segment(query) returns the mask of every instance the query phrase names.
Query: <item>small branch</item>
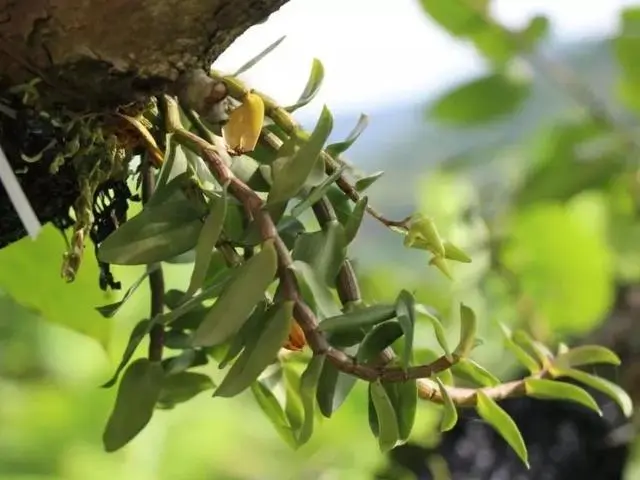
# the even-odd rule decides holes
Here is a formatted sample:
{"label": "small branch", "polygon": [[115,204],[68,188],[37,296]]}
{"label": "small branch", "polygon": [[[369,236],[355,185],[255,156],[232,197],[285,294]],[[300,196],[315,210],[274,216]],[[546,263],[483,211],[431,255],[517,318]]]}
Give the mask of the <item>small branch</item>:
{"label": "small branch", "polygon": [[[149,283],[151,295],[150,306],[150,318],[155,318],[164,312],[164,295],[165,289],[163,272],[161,266],[155,269],[151,270],[152,265],[148,265],[149,277]],[[152,328],[149,334],[149,342],[148,357],[150,361],[158,362],[162,360],[164,340],[164,326],[161,324],[156,324]],[[155,189],[155,179],[150,162],[145,158],[142,165],[142,201],[143,205],[148,202]]]}
{"label": "small branch", "polygon": [[[422,379],[419,384],[419,392],[421,397],[437,402],[444,401],[435,382],[424,378],[449,368],[452,364],[444,356],[430,364],[403,369],[398,367],[386,368],[357,363],[354,358],[331,346],[324,335],[318,328],[318,323],[313,312],[300,296],[295,275],[291,269],[292,259],[267,210],[262,208],[265,203],[257,194],[233,174],[225,161],[228,153],[183,128],[177,120],[177,104],[173,98],[167,98],[168,118],[167,130],[173,132],[176,136],[187,148],[191,148],[201,155],[218,181],[229,186],[229,190],[252,214],[259,227],[263,241],[274,241],[279,261],[278,274],[281,283],[280,288],[283,298],[294,302],[294,318],[303,331],[310,347],[315,355],[323,355],[340,370],[367,381],[383,380],[389,382],[397,382],[413,379]],[[517,381],[503,384],[499,386],[480,389],[493,398],[499,399],[524,393],[524,381]],[[472,405],[475,401],[477,389],[447,387],[448,394],[457,405]]]}

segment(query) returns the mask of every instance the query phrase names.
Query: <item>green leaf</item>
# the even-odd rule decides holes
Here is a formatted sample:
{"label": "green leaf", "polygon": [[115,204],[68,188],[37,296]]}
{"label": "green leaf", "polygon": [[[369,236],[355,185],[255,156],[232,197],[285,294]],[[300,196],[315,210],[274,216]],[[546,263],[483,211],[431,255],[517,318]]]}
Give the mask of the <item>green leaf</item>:
{"label": "green leaf", "polygon": [[360,178],[355,182],[354,187],[358,192],[362,193],[376,182],[384,173],[384,171],[379,171],[372,174]]}
{"label": "green leaf", "polygon": [[210,209],[199,236],[195,249],[195,261],[189,285],[185,294],[185,299],[189,298],[202,287],[207,274],[213,251],[222,231],[226,215],[227,205],[227,192],[225,187],[220,198],[211,200]]}
{"label": "green leaf", "polygon": [[112,452],[118,450],[134,438],[149,422],[163,386],[164,374],[160,363],[153,363],[146,359],[138,359],[130,365],[125,372],[119,386],[115,404],[106,426],[103,436],[104,449],[108,452]]}
{"label": "green leaf", "polygon": [[333,298],[332,294],[324,281],[320,279],[311,266],[304,262],[297,260],[290,267],[294,272],[301,288],[303,297],[308,305],[315,310],[316,315],[321,319],[334,317],[340,314],[340,310]]}
{"label": "green leaf", "polygon": [[259,302],[246,322],[242,326],[236,335],[232,339],[224,356],[219,363],[219,368],[224,369],[233,360],[239,355],[244,347],[255,342],[256,337],[261,333],[262,325],[266,320],[265,318],[269,303],[265,300]]}
{"label": "green leaf", "polygon": [[515,343],[527,351],[534,354],[538,360],[545,368],[549,366],[552,359],[553,355],[544,345],[534,339],[526,332],[524,330],[518,329],[513,333],[512,338]]}
{"label": "green leaf", "polygon": [[274,426],[279,434],[291,447],[296,448],[297,444],[294,433],[290,425],[283,409],[280,403],[270,388],[267,387],[263,382],[259,380],[251,385],[251,390],[257,403],[270,421]]}
{"label": "green leaf", "polygon": [[356,125],[348,135],[346,139],[342,141],[328,145],[325,150],[329,155],[335,158],[342,154],[350,148],[368,126],[369,120],[367,115],[361,114]]}
{"label": "green leaf", "polygon": [[462,358],[451,367],[452,373],[456,376],[478,384],[484,387],[491,387],[499,385],[501,383],[499,379],[485,369],[474,361],[468,358]]}
{"label": "green leaf", "polygon": [[[331,362],[325,361],[320,376],[316,393],[316,398],[320,411],[326,418],[330,418],[344,402],[356,383],[357,378],[353,376],[340,371]],[[357,348],[353,347],[349,347],[345,349],[345,353],[352,355],[357,352]]]}
{"label": "green leaf", "polygon": [[[295,434],[297,448],[302,445],[299,440],[299,434],[305,421],[305,408],[302,397],[301,384],[301,373],[293,361],[285,361],[275,364],[279,365],[282,372],[282,382],[285,392],[285,413],[291,427]],[[277,368],[274,370],[277,372]]]}
{"label": "green leaf", "polygon": [[[322,181],[320,175],[324,175],[324,168],[323,161],[319,156],[333,127],[333,117],[325,105],[315,127],[310,137],[293,156],[276,160],[272,166],[273,185],[268,197],[268,204],[283,202],[297,195],[311,177],[311,183],[317,184]],[[317,182],[314,177],[319,177]]]}
{"label": "green leaf", "polygon": [[365,215],[368,203],[368,197],[362,196],[356,203],[352,212],[349,216],[344,224],[345,242],[348,245],[354,240],[359,230]]}
{"label": "green leaf", "polygon": [[402,290],[398,296],[396,303],[396,316],[404,334],[404,348],[402,354],[402,364],[405,369],[409,368],[412,359],[415,319],[415,299],[408,291]]}
{"label": "green leaf", "polygon": [[417,407],[418,395],[417,380],[408,380],[404,382],[382,383],[388,397],[392,403],[397,421],[398,429],[398,442],[407,442],[415,422]]}
{"label": "green leaf", "polygon": [[475,345],[476,337],[476,331],[477,327],[476,316],[473,310],[469,307],[463,304],[460,304],[460,318],[461,324],[460,339],[458,345],[454,351],[454,354],[463,357],[467,357],[470,352]]}
{"label": "green leaf", "polygon": [[409,229],[404,239],[404,245],[409,248],[425,248],[432,252],[437,257],[444,257],[445,251],[443,241],[439,234],[436,226],[432,219],[419,214],[415,214],[412,218],[409,225]]}
{"label": "green leaf", "polygon": [[399,323],[395,320],[390,320],[379,324],[372,328],[365,336],[361,343],[357,353],[356,358],[359,363],[366,363],[377,358],[379,354],[401,337],[403,333]]}
{"label": "green leaf", "polygon": [[613,352],[605,347],[594,345],[582,345],[571,349],[564,353],[559,355],[555,358],[553,363],[560,368],[571,367],[594,364],[603,364],[620,365],[622,360]]}
{"label": "green leaf", "polygon": [[393,405],[384,387],[379,380],[369,383],[369,397],[375,411],[375,418],[377,425],[377,430],[372,429],[378,440],[381,452],[385,453],[392,449],[399,442],[399,435],[398,422]]}
{"label": "green leaf", "polygon": [[264,296],[265,292],[274,279],[276,274],[278,261],[277,254],[273,241],[269,240],[264,243],[260,252],[238,267],[232,278],[194,334],[193,339],[193,346],[209,346],[221,344],[237,332],[249,317],[253,309]]}
{"label": "green leaf", "polygon": [[151,272],[157,270],[161,264],[152,264],[145,271],[130,287],[125,293],[120,301],[95,308],[104,318],[111,318],[118,312],[125,302],[129,300],[138,288]]}
{"label": "green leaf", "polygon": [[294,302],[287,301],[273,307],[264,324],[262,331],[251,344],[248,344],[232,366],[213,396],[232,397],[239,394],[251,385],[268,365],[275,360],[278,352],[286,340],[289,333],[292,319]]}
{"label": "green leaf", "polygon": [[149,320],[142,320],[133,329],[120,361],[112,378],[104,384],[103,383],[102,388],[109,388],[116,383],[121,372],[126,366],[140,343],[144,338],[148,331],[149,324]]}
{"label": "green leaf", "polygon": [[338,273],[346,256],[347,247],[344,230],[341,224],[337,221],[329,221],[322,230],[311,233],[304,233],[298,236],[292,254],[293,261],[301,261],[307,263],[313,270],[318,278],[322,280],[326,285],[331,286],[335,285],[335,281]]}
{"label": "green leaf", "polygon": [[548,35],[550,26],[549,21],[545,16],[537,15],[532,17],[527,26],[523,30],[518,33],[526,48],[524,50],[527,52],[533,51],[540,42],[543,39]]}
{"label": "green leaf", "polygon": [[324,68],[320,60],[314,58],[312,62],[311,72],[306,85],[297,102],[293,105],[287,107],[284,109],[290,113],[306,105],[311,102],[318,92],[322,84],[324,77]]}
{"label": "green leaf", "polygon": [[396,305],[375,304],[371,306],[355,309],[347,313],[328,318],[319,323],[319,330],[326,332],[335,332],[373,326],[396,317]]}
{"label": "green leaf", "polygon": [[171,199],[157,205],[145,207],[141,213],[124,223],[119,228],[103,241],[98,249],[98,259],[102,262],[119,265],[134,265],[151,264],[172,258],[193,248],[196,244],[203,225],[201,220],[204,210],[198,207],[181,192],[177,192]]}
{"label": "green leaf", "polygon": [[233,75],[237,77],[248,70],[260,61],[271,52],[280,45],[287,36],[282,36],[250,60],[241,66]]}
{"label": "green leaf", "polygon": [[528,454],[524,441],[518,428],[512,418],[492,399],[481,390],[476,393],[477,404],[476,406],[479,416],[492,426],[505,440],[513,449],[527,467],[529,469]]}
{"label": "green leaf", "polygon": [[531,374],[535,374],[541,371],[541,367],[535,358],[531,356],[528,352],[512,340],[512,334],[510,330],[507,326],[500,324],[502,330],[505,337],[504,340],[504,345],[515,355],[519,362],[527,368]]}
{"label": "green leaf", "polygon": [[179,355],[167,358],[162,361],[162,366],[166,376],[180,373],[190,368],[205,365],[208,363],[209,359],[206,353],[202,350],[187,349],[182,351]]}
{"label": "green leaf", "polygon": [[435,379],[439,387],[443,401],[443,415],[440,427],[440,432],[445,432],[454,428],[458,420],[458,412],[443,382],[437,376]]}
{"label": "green leaf", "polygon": [[603,416],[600,408],[594,399],[583,389],[573,385],[563,382],[544,379],[530,378],[526,378],[525,385],[526,395],[535,398],[557,400],[566,400],[575,402],[595,411],[598,415]]}
{"label": "green leaf", "polygon": [[176,404],[183,403],[191,399],[201,392],[214,388],[215,386],[212,380],[206,375],[194,372],[183,371],[172,375],[167,375],[164,380],[158,401],[158,407],[164,409],[173,408]]}
{"label": "green leaf", "polygon": [[301,378],[300,383],[300,392],[304,408],[304,421],[297,436],[298,445],[304,445],[310,438],[313,431],[316,399],[316,394],[319,380],[325,361],[325,355],[315,355],[310,361]]}
{"label": "green leaf", "polygon": [[627,393],[619,386],[603,378],[598,377],[579,370],[573,369],[552,367],[549,372],[555,377],[568,377],[602,392],[612,398],[620,407],[623,413],[626,417],[630,417],[633,413],[633,402]]}
{"label": "green leaf", "polygon": [[103,348],[107,348],[110,337],[112,323],[106,320],[95,310],[95,306],[104,302],[105,294],[98,287],[99,268],[93,255],[85,253],[82,265],[73,283],[69,284],[60,279],[60,269],[61,255],[65,247],[61,236],[52,225],[44,225],[36,241],[26,238],[0,249],[0,290],[27,310],[37,315],[43,320],[67,328],[98,341]]}
{"label": "green leaf", "polygon": [[442,123],[459,126],[472,126],[486,123],[516,112],[522,105],[528,96],[531,85],[520,80],[514,80],[501,73],[493,73],[452,89],[437,100],[430,108],[430,115]]}
{"label": "green leaf", "polygon": [[472,259],[463,251],[454,245],[450,242],[445,240],[443,244],[445,251],[444,258],[456,261],[463,263],[471,263]]}
{"label": "green leaf", "polygon": [[451,362],[453,361],[453,357],[447,341],[445,332],[444,328],[439,320],[433,315],[429,312],[427,308],[420,304],[416,304],[415,309],[417,313],[425,317],[431,324],[433,326],[437,341],[441,348],[442,348],[446,358]]}
{"label": "green leaf", "polygon": [[346,170],[346,165],[342,165],[339,169],[337,169],[321,183],[312,189],[309,195],[292,209],[291,214],[292,217],[298,217],[313,205],[324,197],[327,191],[331,186],[342,174]]}

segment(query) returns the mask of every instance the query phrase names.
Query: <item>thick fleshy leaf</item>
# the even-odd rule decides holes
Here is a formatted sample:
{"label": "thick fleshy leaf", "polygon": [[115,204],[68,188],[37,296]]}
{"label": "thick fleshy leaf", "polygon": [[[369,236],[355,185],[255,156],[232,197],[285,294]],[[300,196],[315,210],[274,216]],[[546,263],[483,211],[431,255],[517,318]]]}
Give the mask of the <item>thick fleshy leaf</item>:
{"label": "thick fleshy leaf", "polygon": [[443,350],[446,357],[449,361],[453,361],[453,357],[446,338],[446,334],[443,326],[439,319],[430,313],[429,310],[420,304],[416,304],[415,307],[416,312],[426,318],[430,322],[433,327],[438,343]]}
{"label": "thick fleshy leaf", "polygon": [[568,351],[559,355],[554,359],[553,363],[560,368],[569,367],[569,368],[579,366],[595,364],[603,364],[620,365],[622,360],[612,351],[604,347],[596,345],[582,345],[568,350]]}
{"label": "thick fleshy leaf", "polygon": [[293,317],[293,302],[287,301],[273,307],[264,324],[260,335],[256,337],[254,341],[246,345],[243,351],[232,366],[213,396],[232,397],[239,394],[251,385],[268,365],[275,360],[278,352],[284,343],[288,335]]}
{"label": "thick fleshy leaf", "polygon": [[340,223],[336,221],[332,221],[326,224],[324,229],[313,233],[304,233],[298,236],[293,250],[292,255],[294,261],[302,261],[308,264],[313,270],[318,278],[323,280],[327,286],[334,286],[336,277],[346,256],[347,246],[345,236],[344,229]]}
{"label": "thick fleshy leaf", "polygon": [[355,238],[359,230],[365,215],[368,204],[368,196],[362,196],[355,205],[353,211],[349,216],[344,224],[345,240],[348,246]]}
{"label": "thick fleshy leaf", "polygon": [[121,359],[112,378],[104,384],[103,383],[102,388],[109,388],[116,383],[121,372],[125,368],[141,342],[144,338],[148,331],[149,324],[149,320],[143,320],[136,325],[131,332],[129,340],[126,346]]}
{"label": "thick fleshy leaf", "polygon": [[477,324],[476,326],[476,316],[474,311],[469,307],[461,303],[460,308],[460,321],[461,323],[460,338],[458,345],[454,351],[454,354],[463,357],[467,356],[475,345]]}
{"label": "thick fleshy leaf", "polygon": [[512,340],[518,345],[527,351],[534,354],[538,360],[545,368],[549,366],[552,359],[553,355],[545,346],[531,337],[528,333],[521,329],[518,329],[513,333]]}
{"label": "thick fleshy leaf", "polygon": [[394,320],[390,320],[379,324],[372,328],[365,336],[360,345],[356,358],[359,363],[366,363],[374,359],[389,346],[390,346],[404,334],[398,321]]}
{"label": "thick fleshy leaf", "polygon": [[148,276],[153,271],[157,270],[160,265],[158,264],[154,264],[148,267],[143,274],[133,283],[125,293],[120,301],[95,308],[104,318],[112,318],[120,309],[133,295],[138,288]]}
{"label": "thick fleshy leaf", "polygon": [[515,112],[523,104],[527,97],[531,87],[530,83],[517,79],[513,79],[501,73],[493,73],[454,88],[438,99],[430,108],[430,115],[442,123],[460,126],[471,126],[493,121]]}
{"label": "thick fleshy leaf", "polygon": [[402,364],[405,369],[409,368],[412,358],[415,321],[416,314],[415,311],[415,299],[408,291],[402,290],[398,296],[396,303],[396,315],[403,332],[404,338],[404,346],[402,354]]}
{"label": "thick fleshy leaf", "polygon": [[[320,411],[325,417],[330,418],[344,402],[356,384],[357,378],[353,376],[340,371],[331,362],[325,361],[319,378],[316,397]],[[349,355],[355,355],[358,348],[353,346],[343,349]]]}
{"label": "thick fleshy leaf", "polygon": [[371,306],[361,308],[357,308],[347,313],[328,318],[319,324],[320,331],[329,332],[337,332],[343,330],[349,330],[359,328],[374,326],[385,321],[395,318],[396,314],[396,305],[375,304]]}
{"label": "thick fleshy leaf", "polygon": [[456,376],[480,385],[484,387],[492,387],[500,384],[500,380],[484,368],[469,358],[462,358],[451,367],[452,373]]}
{"label": "thick fleshy leaf", "polygon": [[333,183],[339,178],[346,168],[347,167],[343,165],[324,180],[320,184],[313,188],[308,196],[294,207],[291,212],[291,217],[297,217],[307,210],[324,196]]}
{"label": "thick fleshy leaf", "polygon": [[416,416],[418,396],[417,384],[416,380],[408,380],[404,382],[382,383],[393,406],[397,420],[398,430],[398,441],[403,443],[407,441],[413,428]]}
{"label": "thick fleshy leaf", "polygon": [[562,400],[572,401],[593,410],[600,415],[602,415],[600,408],[591,395],[581,388],[564,382],[543,379],[531,378],[525,379],[525,387],[527,396],[543,399]]}
{"label": "thick fleshy leaf", "polygon": [[202,350],[187,349],[182,351],[179,355],[163,359],[162,365],[165,375],[174,375],[185,371],[190,368],[206,365],[209,361],[209,358],[206,353]]}
{"label": "thick fleshy leaf", "polygon": [[262,329],[260,324],[266,321],[266,315],[268,307],[268,300],[262,300],[257,305],[246,322],[242,326],[236,335],[232,339],[224,356],[219,363],[219,368],[223,369],[240,354],[243,348],[247,345],[252,344],[260,333]]}
{"label": "thick fleshy leaf", "polygon": [[289,423],[283,408],[271,389],[260,380],[251,384],[251,389],[255,399],[258,404],[267,417],[274,426],[281,437],[293,448],[297,448],[297,443],[294,432]]}
{"label": "thick fleshy leaf", "polygon": [[297,441],[299,445],[305,444],[310,438],[313,430],[315,414],[316,394],[319,380],[325,361],[325,355],[316,355],[311,359],[300,380],[300,393],[304,408],[304,420],[297,436]]}
{"label": "thick fleshy leaf", "polygon": [[198,239],[195,249],[195,261],[189,285],[185,294],[185,298],[189,298],[202,287],[208,271],[211,258],[213,251],[222,231],[226,214],[227,199],[225,188],[220,198],[212,199],[209,213],[206,218]]}
{"label": "thick fleshy leaf", "polygon": [[356,125],[343,141],[328,145],[325,150],[332,157],[337,157],[349,149],[355,142],[367,127],[369,120],[367,115],[361,114]]}
{"label": "thick fleshy leaf", "polygon": [[173,408],[176,404],[183,403],[191,399],[201,392],[214,388],[215,386],[212,380],[208,376],[201,373],[184,371],[171,375],[167,375],[164,380],[158,401],[158,407],[164,409]]}
{"label": "thick fleshy leaf", "polygon": [[325,282],[321,279],[310,265],[297,259],[290,267],[294,272],[301,288],[303,296],[308,305],[313,308],[321,320],[327,318],[338,316],[341,312],[328,287]]}
{"label": "thick fleshy leaf", "polygon": [[554,377],[568,377],[604,393],[613,399],[620,407],[623,413],[626,417],[630,417],[633,413],[633,402],[627,393],[619,386],[603,378],[595,376],[579,370],[567,368],[559,368],[553,367],[549,370]]}
{"label": "thick fleshy leaf", "polygon": [[163,261],[174,257],[191,249],[196,245],[203,224],[201,218],[205,212],[204,208],[186,197],[182,192],[178,191],[170,199],[157,205],[144,208],[141,213],[124,223],[113,233],[102,242],[98,250],[98,256],[99,260],[107,263],[119,265],[145,265]]}
{"label": "thick fleshy leaf", "polygon": [[516,357],[520,363],[528,369],[530,373],[535,374],[541,371],[541,367],[537,360],[519,345],[512,340],[512,334],[510,330],[506,325],[500,324],[502,330],[505,337],[504,340],[504,344]]}
{"label": "thick fleshy leaf", "polygon": [[440,427],[440,432],[445,432],[454,428],[458,420],[458,412],[444,384],[440,379],[436,377],[436,381],[439,387],[443,400],[443,414]]}
{"label": "thick fleshy leaf", "polygon": [[286,36],[282,36],[263,50],[250,60],[237,69],[238,70],[232,75],[236,77],[250,69],[260,61],[266,56],[274,50],[285,40]]}
{"label": "thick fleshy leaf", "polygon": [[454,245],[450,242],[445,240],[443,243],[445,251],[444,258],[456,261],[463,263],[471,263],[472,259],[463,251],[459,248]]}
{"label": "thick fleshy leaf", "polygon": [[517,426],[511,417],[492,399],[481,390],[476,393],[477,404],[476,407],[477,411],[481,418],[491,425],[507,442],[513,449],[527,467],[529,469],[528,454],[527,449],[521,434]]}
{"label": "thick fleshy leaf", "polygon": [[161,364],[152,362],[146,359],[138,359],[130,365],[125,372],[119,386],[115,404],[106,426],[103,436],[104,449],[108,452],[112,452],[121,448],[134,438],[150,421],[164,382],[164,374]]}
{"label": "thick fleshy leaf", "polygon": [[313,58],[311,71],[306,85],[297,102],[293,105],[286,107],[286,110],[291,113],[311,102],[318,92],[322,84],[324,77],[324,68],[320,60]]}
{"label": "thick fleshy leaf", "polygon": [[374,408],[375,412],[376,428],[371,428],[378,439],[379,447],[382,453],[385,453],[393,448],[399,442],[399,435],[398,422],[393,405],[384,387],[379,380],[369,383],[369,393],[370,401]]}
{"label": "thick fleshy leaf", "polygon": [[384,171],[379,171],[372,174],[360,178],[355,182],[354,187],[357,191],[361,193],[373,185],[384,173]]}
{"label": "thick fleshy leaf", "polygon": [[413,244],[419,244],[421,249],[425,245],[428,250],[432,252],[436,257],[441,258],[445,256],[445,250],[443,240],[439,234],[436,226],[432,219],[420,214],[416,214],[412,218],[409,224],[409,229],[404,239],[404,245],[408,248],[415,248]]}
{"label": "thick fleshy leaf", "polygon": [[276,274],[278,259],[273,241],[269,240],[264,243],[260,252],[238,267],[232,278],[226,286],[220,296],[194,334],[193,339],[193,346],[210,346],[223,343],[240,329],[258,303],[264,296],[265,292],[274,279]]}
{"label": "thick fleshy leaf", "polygon": [[325,106],[310,137],[293,156],[277,159],[272,166],[273,185],[268,197],[268,204],[283,202],[297,195],[304,186],[309,183],[314,186],[322,182],[324,171],[323,160],[318,158],[333,127],[333,118],[329,110]]}

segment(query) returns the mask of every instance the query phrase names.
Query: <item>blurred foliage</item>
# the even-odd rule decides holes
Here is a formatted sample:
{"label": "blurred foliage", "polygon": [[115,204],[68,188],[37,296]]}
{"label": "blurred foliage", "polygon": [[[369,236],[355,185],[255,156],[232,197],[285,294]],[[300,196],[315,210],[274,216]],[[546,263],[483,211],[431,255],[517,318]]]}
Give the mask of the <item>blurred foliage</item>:
{"label": "blurred foliage", "polygon": [[[413,337],[414,355],[434,360],[429,352],[440,351],[442,344],[457,345],[459,332],[458,305],[464,300],[478,315],[477,336],[483,342],[473,350],[472,358],[499,376],[508,375],[514,366],[513,356],[505,353],[500,323],[527,332],[549,345],[585,334],[602,322],[610,308],[617,283],[640,280],[637,215],[640,190],[634,126],[602,106],[597,95],[584,88],[580,79],[560,70],[536,53],[549,28],[547,20],[536,16],[522,31],[508,31],[491,19],[488,0],[420,0],[426,13],[450,34],[473,45],[487,61],[489,70],[478,78],[451,88],[427,107],[427,117],[452,127],[462,136],[516,113],[531,92],[531,79],[516,68],[521,61],[546,76],[581,108],[567,117],[539,125],[540,131],[500,159],[495,175],[505,179],[487,183],[469,174],[474,155],[461,165],[445,164],[436,171],[422,171],[414,202],[421,213],[434,219],[441,234],[473,257],[473,264],[451,264],[452,282],[428,265],[431,254],[412,249],[408,254],[413,268],[404,268],[401,262],[365,262],[357,249],[365,242],[404,254],[397,235],[375,224],[375,234],[350,246],[349,253],[355,258],[364,298],[372,302],[394,302],[401,288],[413,293],[418,304],[430,306],[442,321],[442,338],[436,339],[429,315],[417,315]],[[63,239],[51,226],[34,242],[26,239],[0,251],[0,395],[0,478],[10,480],[109,478],[115,475],[125,479],[368,478],[385,461],[368,429],[367,386],[361,381],[331,420],[318,420],[312,440],[294,452],[259,409],[254,396],[248,391],[233,399],[209,398],[209,393],[199,393],[187,404],[157,411],[143,432],[125,448],[108,456],[102,452],[101,436],[117,391],[97,388],[110,378],[135,324],[148,317],[149,292],[146,281],[113,318],[103,318],[95,307],[118,301],[118,295],[102,293],[97,285],[98,265],[88,253],[74,283],[68,285],[59,276]],[[618,69],[616,83],[619,110],[632,115],[640,108],[638,37],[640,10],[632,8],[621,13],[621,29],[613,42]],[[451,424],[456,411],[419,401],[411,440],[437,442],[440,428]],[[179,289],[193,281],[191,265],[164,263],[167,289]],[[308,86],[290,112],[308,103],[322,83],[322,65],[315,60]],[[141,275],[142,267],[116,267],[117,276],[127,288]],[[212,364],[196,368],[219,386],[224,376]],[[382,175],[373,188],[408,194]],[[498,413],[492,417],[505,426],[516,450],[521,448],[507,420]],[[496,405],[483,398],[481,411],[490,419]],[[145,338],[133,358],[143,357],[148,343]],[[438,379],[446,386],[451,379],[443,374]],[[403,168],[389,162],[387,169]],[[383,208],[371,193],[371,202]],[[338,143],[333,153],[343,152]]]}

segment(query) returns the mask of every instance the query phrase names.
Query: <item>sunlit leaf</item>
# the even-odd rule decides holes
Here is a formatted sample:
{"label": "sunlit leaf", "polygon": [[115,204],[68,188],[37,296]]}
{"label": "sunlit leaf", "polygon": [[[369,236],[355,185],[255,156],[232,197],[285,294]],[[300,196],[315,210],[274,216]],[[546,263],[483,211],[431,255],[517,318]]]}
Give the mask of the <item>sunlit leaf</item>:
{"label": "sunlit leaf", "polygon": [[256,401],[276,429],[280,436],[291,446],[295,448],[297,444],[294,433],[288,421],[284,411],[278,400],[270,389],[259,380],[251,385],[252,392]]}
{"label": "sunlit leaf", "polygon": [[415,214],[411,219],[409,225],[409,229],[404,239],[404,244],[407,248],[411,248],[416,244],[428,247],[426,248],[439,258],[444,257],[445,251],[443,240],[439,234],[436,226],[432,219],[419,214]]}
{"label": "sunlit leaf", "polygon": [[460,323],[461,321],[460,338],[459,342],[453,354],[463,357],[467,356],[475,345],[477,325],[476,324],[476,316],[474,311],[469,307],[463,304],[460,304]]}
{"label": "sunlit leaf", "polygon": [[505,337],[504,340],[504,344],[516,357],[520,363],[528,369],[530,373],[534,374],[539,372],[542,369],[537,360],[524,349],[513,341],[511,332],[509,328],[502,324],[500,326]]}
{"label": "sunlit leaf", "polygon": [[384,171],[379,171],[372,174],[360,178],[355,181],[354,187],[357,191],[361,193],[370,187],[380,178],[384,175]]}
{"label": "sunlit leaf", "polygon": [[483,367],[478,364],[474,361],[468,358],[462,358],[451,367],[452,373],[456,376],[480,385],[484,387],[492,387],[500,384],[500,380]]}
{"label": "sunlit leaf", "polygon": [[259,336],[255,338],[253,342],[247,344],[243,351],[234,363],[214,393],[214,396],[225,397],[232,397],[239,394],[251,385],[268,365],[275,360],[277,354],[287,338],[293,316],[293,302],[288,301],[275,305],[263,324],[263,328]]}
{"label": "sunlit leaf", "polygon": [[518,329],[513,333],[512,338],[515,343],[527,351],[535,355],[540,363],[545,367],[549,367],[553,355],[545,346],[531,337],[528,333],[521,329]]}
{"label": "sunlit leaf", "polygon": [[255,65],[276,48],[279,46],[286,37],[287,36],[282,36],[250,60],[241,66],[232,76],[238,76],[248,70]]}
{"label": "sunlit leaf", "polygon": [[324,68],[320,60],[313,58],[311,71],[306,85],[297,102],[293,105],[286,107],[287,112],[292,112],[306,105],[311,102],[318,92],[322,84],[324,77]]}
{"label": "sunlit leaf", "polygon": [[445,240],[443,244],[445,251],[444,258],[464,263],[471,263],[472,259],[463,251],[459,248],[454,245],[450,242]]}
{"label": "sunlit leaf", "polygon": [[361,114],[356,125],[343,141],[328,145],[325,150],[330,155],[335,158],[349,149],[355,142],[367,127],[369,119],[367,115]]}
{"label": "sunlit leaf", "polygon": [[316,394],[319,380],[325,361],[325,355],[316,355],[311,359],[300,380],[300,392],[304,408],[304,421],[297,437],[298,444],[305,444],[310,438],[313,431],[314,418],[316,399]]}
{"label": "sunlit leaf", "polygon": [[471,0],[467,1],[451,0],[420,0],[420,3],[427,14],[441,26],[453,35],[458,36],[470,35],[483,27],[485,23],[482,17],[487,14],[489,0]]}
{"label": "sunlit leaf", "polygon": [[193,339],[193,346],[210,346],[222,343],[238,331],[249,317],[250,313],[263,297],[265,292],[275,277],[278,262],[277,253],[272,240],[265,242],[259,252],[237,268],[232,278],[226,286],[220,296],[194,334]]}
{"label": "sunlit leaf", "polygon": [[604,393],[613,399],[620,407],[623,413],[626,417],[630,417],[633,413],[633,402],[627,393],[619,386],[603,378],[595,376],[579,370],[573,369],[552,367],[550,371],[554,377],[569,377],[588,386]]}
{"label": "sunlit leaf", "polygon": [[163,385],[164,375],[161,364],[151,362],[146,359],[138,359],[130,365],[125,372],[119,386],[115,404],[107,423],[103,436],[104,449],[108,452],[112,452],[121,448],[134,438],[150,421]]}
{"label": "sunlit leaf", "polygon": [[476,393],[477,404],[476,408],[480,417],[492,426],[507,442],[513,449],[526,466],[529,468],[528,455],[527,449],[521,434],[518,428],[512,418],[492,399],[481,390]]}
{"label": "sunlit leaf", "polygon": [[525,381],[525,387],[527,395],[534,398],[571,401],[582,405],[592,410],[601,415],[603,415],[598,405],[592,397],[584,390],[574,385],[563,382],[544,379],[528,378]]}
{"label": "sunlit leaf", "polygon": [[285,201],[297,195],[304,185],[310,181],[312,186],[321,183],[324,173],[324,165],[319,156],[333,127],[333,118],[329,110],[325,106],[310,137],[293,156],[276,160],[273,165],[273,185],[268,197],[268,203],[272,204]]}
{"label": "sunlit leaf", "polygon": [[443,401],[443,414],[441,423],[440,427],[440,431],[445,432],[450,430],[455,427],[458,419],[458,415],[457,410],[444,384],[440,379],[436,377],[436,381],[438,384],[439,388]]}
{"label": "sunlit leaf", "polygon": [[415,308],[416,312],[426,318],[431,324],[433,326],[435,335],[439,345],[443,350],[446,357],[449,361],[453,361],[453,357],[446,338],[446,334],[444,328],[438,318],[431,314],[424,306],[420,304],[416,304]]}
{"label": "sunlit leaf", "polygon": [[537,15],[531,18],[527,26],[518,33],[525,46],[525,50],[530,51],[534,50],[537,45],[548,35],[550,24],[548,18],[540,15]]}
{"label": "sunlit leaf", "polygon": [[622,360],[612,351],[605,347],[594,345],[582,345],[570,349],[564,353],[560,354],[555,358],[553,363],[560,368],[569,367],[573,367],[594,364],[603,364],[620,365]]}

